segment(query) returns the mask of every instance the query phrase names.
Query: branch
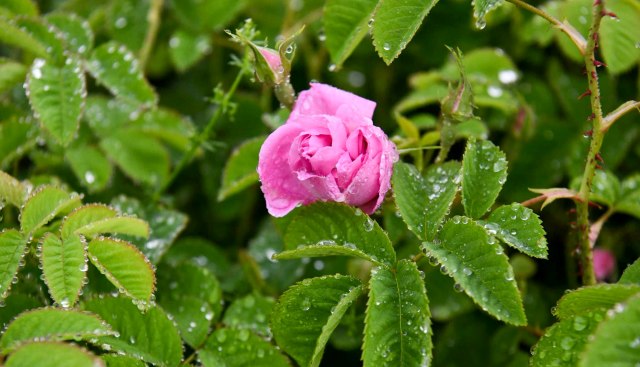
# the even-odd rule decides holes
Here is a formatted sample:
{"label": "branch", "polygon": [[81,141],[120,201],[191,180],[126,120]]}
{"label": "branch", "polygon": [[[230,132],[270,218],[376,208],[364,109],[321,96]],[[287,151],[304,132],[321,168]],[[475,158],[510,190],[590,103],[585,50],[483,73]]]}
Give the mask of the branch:
{"label": "branch", "polygon": [[640,113],[640,101],[627,101],[605,117],[601,129],[604,133],[610,128],[612,124],[627,113],[635,109],[637,109]]}
{"label": "branch", "polygon": [[570,24],[566,22],[562,22],[544,11],[521,0],[506,0],[509,2],[521,8],[531,12],[543,18],[566,34],[577,47],[581,55],[585,55],[587,48],[587,42],[579,31],[578,31]]}

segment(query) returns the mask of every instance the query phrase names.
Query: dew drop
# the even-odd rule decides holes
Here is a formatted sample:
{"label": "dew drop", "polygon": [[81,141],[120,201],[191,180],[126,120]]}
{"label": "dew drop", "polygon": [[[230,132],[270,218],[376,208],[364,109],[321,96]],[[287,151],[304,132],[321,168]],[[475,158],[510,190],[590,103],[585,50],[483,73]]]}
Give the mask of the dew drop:
{"label": "dew drop", "polygon": [[119,29],[125,28],[127,24],[127,20],[123,17],[119,17],[115,22],[115,27]]}
{"label": "dew drop", "polygon": [[391,47],[390,47],[389,43],[384,43],[383,48],[385,51],[389,51]]}
{"label": "dew drop", "polygon": [[373,230],[374,224],[374,220],[369,217],[368,216],[364,223],[364,228],[366,232],[369,232]]}
{"label": "dew drop", "polygon": [[305,298],[302,303],[302,309],[303,311],[307,311],[309,310],[311,306],[311,302],[310,302],[309,298]]}

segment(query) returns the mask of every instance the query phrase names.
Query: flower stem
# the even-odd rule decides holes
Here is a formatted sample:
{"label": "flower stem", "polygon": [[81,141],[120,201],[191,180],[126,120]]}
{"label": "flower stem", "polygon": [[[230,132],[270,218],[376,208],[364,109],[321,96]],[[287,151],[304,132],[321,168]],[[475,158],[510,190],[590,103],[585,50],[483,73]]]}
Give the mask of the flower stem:
{"label": "flower stem", "polygon": [[587,46],[587,42],[581,34],[574,27],[567,23],[562,22],[544,11],[521,0],[506,0],[509,2],[519,7],[535,14],[543,18],[566,34],[570,39],[578,48],[581,54],[585,55]]}
{"label": "flower stem", "polygon": [[582,284],[587,285],[596,284],[593,262],[593,256],[591,244],[589,237],[590,230],[589,213],[589,200],[593,178],[598,164],[598,157],[605,133],[602,128],[603,122],[603,116],[600,98],[597,69],[597,62],[595,58],[595,51],[598,46],[598,38],[600,25],[604,8],[603,0],[594,0],[593,9],[593,20],[589,32],[586,51],[584,59],[587,74],[593,120],[592,121],[593,132],[578,196],[581,200],[577,201],[577,215],[578,247],[580,251],[582,270]]}
{"label": "flower stem", "polygon": [[248,64],[248,52],[245,52],[245,56],[243,60],[237,75],[228,91],[222,97],[217,108],[205,127],[199,134],[195,136],[191,142],[189,149],[183,156],[172,172],[170,177],[156,190],[153,196],[153,201],[157,201],[162,193],[170,186],[180,173],[191,161],[200,147],[209,139],[212,132],[218,121],[229,109],[230,101],[236,90],[240,82],[249,69]]}
{"label": "flower stem", "polygon": [[160,23],[160,16],[163,4],[163,0],[151,0],[151,2],[148,14],[147,13],[148,26],[143,45],[141,49],[138,57],[141,70],[144,70],[147,62],[151,53],[156,38]]}

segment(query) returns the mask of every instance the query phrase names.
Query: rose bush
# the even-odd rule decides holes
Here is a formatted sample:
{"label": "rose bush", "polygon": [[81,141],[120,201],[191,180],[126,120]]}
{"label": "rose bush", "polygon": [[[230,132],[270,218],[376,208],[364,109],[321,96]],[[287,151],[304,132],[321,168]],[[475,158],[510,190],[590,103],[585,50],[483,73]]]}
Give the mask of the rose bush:
{"label": "rose bush", "polygon": [[372,119],[375,103],[345,91],[324,84],[312,83],[309,90],[301,92],[287,122],[276,130],[267,138],[260,151],[258,171],[269,214],[276,216],[283,216],[300,204],[306,205],[319,200],[342,202],[358,207],[368,214],[373,213],[381,204],[390,186],[393,163],[399,157],[395,146],[378,126],[373,125]]}

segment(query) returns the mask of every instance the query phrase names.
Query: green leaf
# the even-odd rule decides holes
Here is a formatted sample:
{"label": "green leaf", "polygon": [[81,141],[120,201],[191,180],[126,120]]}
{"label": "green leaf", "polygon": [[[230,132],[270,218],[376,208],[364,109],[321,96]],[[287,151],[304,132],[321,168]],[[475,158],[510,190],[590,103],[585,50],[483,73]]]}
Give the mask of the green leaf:
{"label": "green leaf", "polygon": [[[280,261],[273,261],[272,256],[275,254],[284,250],[284,241],[280,232],[276,228],[272,219],[264,221],[255,237],[249,241],[248,253],[255,262],[259,270],[261,276],[270,288],[280,294],[303,276],[306,265],[303,259],[296,260]],[[228,277],[217,275],[223,282],[223,288],[225,287],[224,280]]]}
{"label": "green leaf", "polygon": [[148,238],[150,230],[149,225],[146,221],[133,217],[123,216],[125,217],[117,217],[107,218],[95,221],[77,229],[74,233],[82,234],[82,235],[90,237],[95,237],[96,235],[108,233],[115,234],[121,234],[139,237]]}
{"label": "green leaf", "polygon": [[202,59],[211,49],[211,42],[209,37],[204,34],[196,34],[178,29],[172,36],[169,41],[169,52],[172,61],[178,71],[183,72],[185,71]]}
{"label": "green leaf", "polygon": [[106,14],[105,25],[112,40],[122,43],[130,50],[137,51],[142,48],[149,24],[148,15],[152,1],[122,0],[114,0],[110,5]]}
{"label": "green leaf", "polygon": [[183,340],[188,344],[194,348],[199,348],[206,340],[215,313],[207,302],[201,299],[190,296],[182,296],[178,298],[164,299],[160,303],[175,323]]}
{"label": "green leaf", "polygon": [[53,27],[46,23],[43,19],[36,17],[18,17],[14,19],[15,24],[35,38],[41,44],[46,47],[47,55],[44,57],[55,65],[60,67],[65,61],[65,47],[63,38],[56,28]]}
{"label": "green leaf", "polygon": [[80,204],[81,197],[76,194],[69,194],[62,189],[52,186],[42,186],[30,195],[23,207],[21,213],[21,231],[25,234],[31,234],[35,230],[46,224],[58,214],[67,210],[72,209]]}
{"label": "green leaf", "polygon": [[[186,151],[191,147],[191,140],[195,135],[195,129],[193,125],[190,121],[173,110],[159,107],[144,112],[140,114],[138,110],[131,110],[128,115],[132,127],[139,130],[164,142],[177,150]],[[135,118],[138,113],[139,117]]]}
{"label": "green leaf", "polygon": [[272,315],[272,331],[278,345],[302,366],[318,366],[320,362],[325,346],[331,334],[348,308],[363,291],[363,287],[359,280],[351,277],[340,275],[335,275],[304,280],[291,287],[280,298],[274,308]]}
{"label": "green leaf", "polygon": [[228,0],[210,1],[188,0],[171,0],[171,4],[176,16],[184,27],[198,32],[203,31],[211,31],[219,29],[224,26],[245,6],[245,0]]}
{"label": "green leaf", "polygon": [[91,223],[108,218],[114,218],[117,214],[115,209],[102,204],[86,204],[76,209],[67,216],[64,220],[61,227],[61,235],[63,239],[67,238],[81,228]]}
{"label": "green leaf", "polygon": [[[3,311],[0,315],[0,329],[5,330],[8,325],[16,316],[25,311],[43,306],[42,299],[37,299],[38,296],[33,294],[24,294],[19,291],[13,293],[1,301],[4,303]],[[24,284],[20,284],[21,287]]]}
{"label": "green leaf", "polygon": [[58,13],[47,14],[45,19],[50,24],[54,25],[60,33],[66,44],[66,48],[82,56],[87,56],[93,47],[94,36],[90,26],[86,20],[82,19],[74,14]]}
{"label": "green leaf", "polygon": [[546,330],[544,335],[538,342],[533,351],[530,363],[530,367],[567,366],[577,366],[582,352],[589,337],[596,329],[599,324],[604,318],[606,309],[595,309],[582,315],[573,315],[555,324]]}
{"label": "green leaf", "polygon": [[425,276],[425,284],[428,284],[428,289],[429,307],[432,319],[438,321],[445,322],[453,320],[458,316],[472,310],[476,307],[473,302],[466,294],[458,291],[453,279],[442,273],[436,266],[429,266],[424,268]]}
{"label": "green leaf", "polygon": [[33,16],[38,16],[38,9],[34,2],[30,0],[4,0],[2,6],[6,8],[15,14]]}
{"label": "green leaf", "polygon": [[86,65],[89,72],[96,78],[98,82],[106,87],[114,96],[144,105],[151,106],[157,104],[157,96],[154,90],[144,78],[143,74],[134,55],[125,46],[112,41],[101,45],[94,50],[89,61]]}
{"label": "green leaf", "polygon": [[114,132],[111,136],[107,137],[100,142],[100,146],[110,159],[121,168],[124,173],[134,180],[150,186],[155,186],[161,184],[167,177],[169,173],[169,156],[167,151],[163,145],[159,143],[156,139],[145,134],[131,129],[122,129]]}
{"label": "green leaf", "polygon": [[618,200],[615,205],[615,211],[626,213],[635,216],[636,218],[640,218],[640,174],[635,174],[623,180],[621,187],[621,192]]}
{"label": "green leaf", "polygon": [[12,204],[17,207],[21,207],[25,199],[26,193],[27,191],[25,186],[19,181],[13,177],[2,171],[0,171],[0,201],[5,201]]}
{"label": "green leaf", "polygon": [[135,199],[119,196],[114,199],[111,204],[120,213],[127,215],[135,215],[139,218],[148,222],[150,227],[150,235],[148,239],[144,239],[127,236],[120,236],[123,238],[136,245],[153,264],[157,264],[161,257],[186,226],[188,219],[186,215],[177,211],[163,208],[159,206],[153,205],[143,208],[140,203]]}
{"label": "green leaf", "polygon": [[392,177],[392,182],[395,200],[403,219],[407,224],[409,229],[422,239],[433,239],[443,219],[448,212],[458,189],[460,166],[459,162],[448,162],[443,165],[434,165],[430,167],[423,179],[415,167],[405,163],[399,162],[394,165],[394,173]]}
{"label": "green leaf", "polygon": [[113,332],[108,324],[93,314],[72,310],[65,310],[53,308],[43,308],[27,311],[21,314],[9,324],[0,341],[0,347],[4,353],[10,351],[23,342],[37,340],[57,341],[61,340],[80,339],[87,340],[94,337],[113,334]]}
{"label": "green leaf", "polygon": [[195,347],[202,345],[208,334],[210,324],[217,321],[220,317],[222,306],[222,294],[219,282],[207,269],[192,263],[186,262],[173,266],[162,263],[158,269],[158,301],[173,318],[176,322],[184,341]]}
{"label": "green leaf", "polygon": [[[589,27],[592,22],[592,14],[591,7],[594,3],[590,0],[569,0],[560,2],[559,13],[556,18],[567,22],[573,26],[582,36],[586,38],[589,31]],[[560,48],[564,55],[576,62],[583,63],[583,57],[578,49],[568,36],[563,32],[555,31],[556,39]]]}
{"label": "green leaf", "polygon": [[413,37],[420,26],[424,18],[439,0],[380,0],[376,9],[373,26],[373,43],[378,53],[388,66],[399,55]]}
{"label": "green leaf", "polygon": [[607,66],[607,70],[614,74],[619,74],[629,70],[638,64],[640,60],[640,49],[638,46],[638,40],[640,40],[640,27],[636,26],[640,23],[640,4],[634,0],[622,0],[607,3],[606,10],[615,14],[616,18],[606,16],[602,19],[599,37],[602,55]]}
{"label": "green leaf", "polygon": [[77,132],[82,114],[86,92],[85,80],[79,61],[73,58],[68,58],[64,66],[57,67],[50,62],[40,59],[35,60],[27,78],[27,91],[31,105],[43,127],[61,144],[67,146],[73,139]]}
{"label": "green leaf", "polygon": [[81,367],[92,367],[101,366],[99,358],[83,348],[67,343],[45,342],[35,342],[26,344],[21,347],[9,356],[5,367],[20,367],[27,366],[50,367],[66,366]]}
{"label": "green leaf", "polygon": [[497,197],[507,177],[507,162],[504,153],[490,141],[476,141],[472,139],[468,141],[466,150],[463,157],[462,170],[462,202],[464,206],[466,214],[473,218],[481,217],[493,204]]}
{"label": "green leaf", "polygon": [[415,264],[408,260],[402,260],[398,262],[396,271],[384,268],[373,269],[369,287],[369,297],[366,314],[362,360],[365,366],[399,366],[404,367],[430,365],[432,351],[429,305],[424,282]]}
{"label": "green leaf", "polygon": [[289,360],[271,344],[246,329],[239,330],[222,328],[215,331],[208,339],[204,348],[198,351],[198,356],[200,361],[204,367],[216,367],[220,366],[233,367],[290,367]]}
{"label": "green leaf", "polygon": [[228,159],[223,172],[222,183],[218,196],[218,200],[221,201],[228,197],[241,191],[253,184],[258,182],[258,177],[257,170],[259,152],[263,143],[266,138],[265,136],[261,136],[246,141],[236,148]]}
{"label": "green leaf", "polygon": [[230,282],[235,281],[226,277],[229,273],[231,266],[226,253],[218,246],[202,238],[196,237],[182,237],[162,255],[162,263],[173,266],[174,267],[183,262],[188,262],[207,269],[220,280],[223,291],[230,292],[230,289],[225,288],[225,281]]}
{"label": "green leaf", "polygon": [[12,22],[0,16],[0,27],[3,31],[0,34],[0,42],[23,49],[35,55],[35,56],[47,58],[48,54],[44,46],[28,32],[19,28]]}
{"label": "green leaf", "polygon": [[524,325],[526,321],[521,297],[514,279],[513,271],[500,244],[486,233],[483,227],[468,218],[456,216],[445,223],[436,240],[432,242],[423,242],[422,246],[428,255],[434,257],[448,273],[483,310],[500,320],[516,325]]}
{"label": "green leaf", "polygon": [[155,279],[154,271],[151,265],[141,252],[133,245],[127,242],[119,240],[107,238],[98,238],[89,242],[88,249],[91,261],[98,269],[103,274],[122,292],[133,298],[142,307],[147,306],[153,292],[154,291]]}
{"label": "green leaf", "polygon": [[626,268],[622,274],[618,282],[620,284],[635,284],[640,285],[640,259],[638,259]]}
{"label": "green leaf", "polygon": [[260,335],[267,337],[271,336],[271,330],[269,326],[270,322],[270,316],[275,302],[272,298],[262,296],[258,294],[251,294],[235,300],[226,310],[222,321],[226,326],[236,329],[248,329]]}
{"label": "green leaf", "polygon": [[182,347],[179,334],[174,324],[159,307],[151,307],[143,313],[129,299],[121,297],[105,297],[103,298],[95,298],[86,302],[84,308],[97,314],[112,326],[114,330],[118,332],[119,336],[107,336],[98,338],[104,349],[106,345],[114,351],[120,351],[134,357],[140,358],[147,362],[160,366],[165,366],[169,367],[178,366],[182,358]]}
{"label": "green leaf", "polygon": [[336,68],[341,67],[345,60],[349,57],[356,47],[368,33],[369,29],[369,23],[378,2],[377,0],[355,0],[349,1],[333,0],[329,0],[325,3],[323,20],[326,39],[326,46],[332,61]]}
{"label": "green leaf", "polygon": [[606,366],[636,366],[640,358],[640,336],[638,336],[638,330],[640,330],[640,296],[634,296],[625,303],[618,304],[606,313],[607,317],[604,321],[602,321],[586,346],[582,357],[581,366],[587,367]]}
{"label": "green leaf", "polygon": [[592,310],[603,308],[607,309],[612,307],[616,304],[624,301],[640,292],[640,285],[604,284],[596,285],[580,288],[566,293],[558,302],[553,313],[560,319],[567,319],[574,315],[583,314]]}
{"label": "green leaf", "polygon": [[133,357],[126,356],[114,354],[108,354],[106,355],[101,355],[101,359],[106,363],[106,367],[146,367],[147,364],[140,360]]}
{"label": "green leaf", "polygon": [[158,292],[161,303],[166,299],[178,299],[184,296],[191,296],[205,301],[211,306],[214,313],[210,318],[214,320],[220,319],[222,294],[219,282],[215,276],[205,268],[199,266],[191,263],[182,263],[174,267],[163,264],[159,267],[158,276]]}
{"label": "green leaf", "polygon": [[273,256],[277,259],[287,259],[316,256],[342,255],[359,257],[375,263],[390,266],[395,262],[395,252],[388,237],[376,222],[360,210],[342,204],[325,202],[319,202],[301,208],[295,212],[285,234],[285,246],[288,250]]}
{"label": "green leaf", "polygon": [[63,240],[51,233],[47,233],[42,240],[40,253],[43,274],[50,293],[55,302],[64,307],[72,307],[78,299],[81,290],[84,284],[87,268],[87,259],[85,251],[86,242],[79,235],[71,235]]}
{"label": "green leaf", "polygon": [[4,300],[7,296],[13,280],[19,268],[25,253],[27,242],[17,230],[13,229],[1,231],[0,234],[0,300]]}
{"label": "green leaf", "polygon": [[530,256],[540,258],[547,258],[547,243],[544,229],[538,216],[532,210],[517,203],[512,203],[514,204],[501,206],[492,212],[487,220],[485,227],[490,234],[495,236],[502,241],[512,247]]}
{"label": "green leaf", "polygon": [[5,92],[24,80],[28,70],[23,64],[16,62],[8,60],[4,60],[0,59],[0,94]]}
{"label": "green leaf", "polygon": [[86,145],[65,150],[65,157],[74,173],[80,182],[92,192],[101,190],[105,188],[112,176],[113,172],[113,167],[102,152],[97,148]]}
{"label": "green leaf", "polygon": [[11,163],[22,156],[36,145],[36,136],[38,129],[32,122],[31,118],[21,119],[23,118],[14,117],[0,124],[0,158],[0,169],[7,169]]}
{"label": "green leaf", "polygon": [[485,16],[492,10],[497,7],[503,5],[503,0],[473,0],[474,13],[474,17],[476,20],[476,25],[479,29],[483,29],[486,24]]}
{"label": "green leaf", "polygon": [[129,126],[130,121],[134,120],[139,113],[135,104],[128,101],[112,98],[107,98],[99,96],[91,96],[87,98],[87,104],[85,114],[88,124],[96,135],[101,138],[109,137],[114,131],[118,131]]}

